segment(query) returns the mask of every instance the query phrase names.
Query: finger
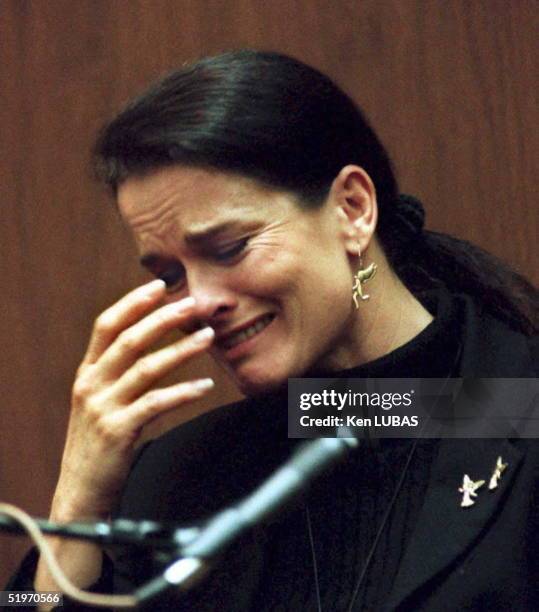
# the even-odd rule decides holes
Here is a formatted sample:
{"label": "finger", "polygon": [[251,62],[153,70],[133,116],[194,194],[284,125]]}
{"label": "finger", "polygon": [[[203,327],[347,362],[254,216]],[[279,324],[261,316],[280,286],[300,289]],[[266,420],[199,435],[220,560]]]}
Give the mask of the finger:
{"label": "finger", "polygon": [[119,379],[115,382],[111,389],[111,395],[117,403],[124,403],[131,402],[179,365],[195,355],[202,352],[208,348],[213,340],[215,333],[212,328],[207,327],[193,334],[155,352],[141,358]]}
{"label": "finger", "polygon": [[146,425],[159,415],[167,411],[200,398],[214,387],[214,381],[210,378],[206,378],[188,382],[184,382],[162,389],[155,389],[150,391],[140,398],[127,409],[116,413],[115,417],[119,419],[129,421],[129,428],[132,430],[140,429]]}
{"label": "finger", "polygon": [[97,375],[103,380],[116,380],[141,357],[150,346],[165,335],[168,331],[179,328],[192,316],[191,312],[195,302],[191,296],[180,301],[165,305],[122,332],[103,354],[99,361]]}
{"label": "finger", "polygon": [[156,279],[145,285],[137,288],[126,295],[105,311],[96,319],[87,351],[83,359],[82,365],[95,363],[122,330],[128,327],[153,308],[164,295],[166,284],[160,279]]}

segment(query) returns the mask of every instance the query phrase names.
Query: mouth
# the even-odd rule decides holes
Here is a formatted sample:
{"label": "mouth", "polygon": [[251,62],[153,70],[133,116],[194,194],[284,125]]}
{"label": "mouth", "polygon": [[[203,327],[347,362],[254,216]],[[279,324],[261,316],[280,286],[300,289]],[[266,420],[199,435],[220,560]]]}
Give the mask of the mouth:
{"label": "mouth", "polygon": [[236,332],[233,332],[217,342],[219,346],[227,351],[243,343],[262,332],[275,318],[275,314],[268,314],[260,318],[250,325]]}

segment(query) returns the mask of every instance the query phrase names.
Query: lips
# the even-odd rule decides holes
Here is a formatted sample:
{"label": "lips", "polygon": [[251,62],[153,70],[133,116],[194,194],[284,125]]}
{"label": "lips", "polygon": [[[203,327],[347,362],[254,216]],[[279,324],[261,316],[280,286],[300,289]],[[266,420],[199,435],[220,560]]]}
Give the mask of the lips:
{"label": "lips", "polygon": [[220,338],[218,338],[218,344],[226,350],[230,349],[245,341],[259,333],[269,325],[273,320],[275,315],[269,314],[261,317],[248,326],[242,328],[241,330],[227,334]]}

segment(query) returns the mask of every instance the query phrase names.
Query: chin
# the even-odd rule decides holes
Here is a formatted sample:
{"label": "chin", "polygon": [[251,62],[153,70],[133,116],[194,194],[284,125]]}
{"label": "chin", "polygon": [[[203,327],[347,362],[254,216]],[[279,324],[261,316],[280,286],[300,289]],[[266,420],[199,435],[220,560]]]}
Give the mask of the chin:
{"label": "chin", "polygon": [[257,371],[246,368],[242,372],[242,367],[239,371],[231,371],[233,379],[241,392],[248,396],[252,396],[278,390],[287,384],[288,376],[284,374],[280,375],[276,373],[270,368],[261,371]]}

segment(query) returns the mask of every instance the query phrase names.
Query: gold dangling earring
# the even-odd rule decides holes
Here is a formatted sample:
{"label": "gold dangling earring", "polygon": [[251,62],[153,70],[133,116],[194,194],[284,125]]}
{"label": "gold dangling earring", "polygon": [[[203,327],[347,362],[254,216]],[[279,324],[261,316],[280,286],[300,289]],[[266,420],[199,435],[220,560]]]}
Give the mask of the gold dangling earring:
{"label": "gold dangling earring", "polygon": [[354,283],[352,291],[352,296],[356,309],[359,309],[359,300],[368,300],[370,296],[363,293],[363,284],[369,281],[376,275],[377,266],[373,261],[367,268],[363,268],[363,265],[360,248],[358,246],[358,253],[360,269],[356,273],[354,276]]}

